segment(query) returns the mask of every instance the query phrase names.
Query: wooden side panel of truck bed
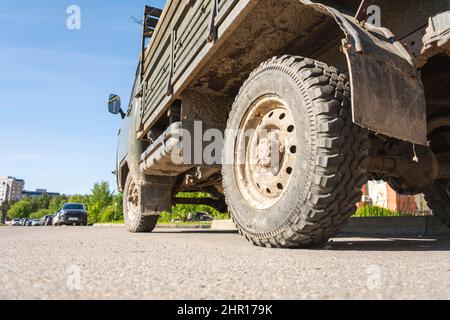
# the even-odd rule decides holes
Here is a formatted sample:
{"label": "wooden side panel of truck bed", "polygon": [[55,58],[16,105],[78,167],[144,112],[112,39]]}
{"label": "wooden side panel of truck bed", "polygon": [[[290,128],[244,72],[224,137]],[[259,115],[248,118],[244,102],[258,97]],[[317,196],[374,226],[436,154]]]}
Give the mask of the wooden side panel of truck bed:
{"label": "wooden side panel of truck bed", "polygon": [[[188,79],[192,77],[194,70],[199,68],[209,51],[232,24],[239,14],[243,14],[245,7],[250,6],[251,0],[203,0],[189,1],[171,0],[167,3],[152,41],[145,51],[145,56],[143,60],[144,72],[144,82],[147,84],[144,93],[142,118],[143,128],[141,135],[145,134],[158,118],[165,111],[187,83]],[[214,29],[217,35],[216,42],[209,39]]]}

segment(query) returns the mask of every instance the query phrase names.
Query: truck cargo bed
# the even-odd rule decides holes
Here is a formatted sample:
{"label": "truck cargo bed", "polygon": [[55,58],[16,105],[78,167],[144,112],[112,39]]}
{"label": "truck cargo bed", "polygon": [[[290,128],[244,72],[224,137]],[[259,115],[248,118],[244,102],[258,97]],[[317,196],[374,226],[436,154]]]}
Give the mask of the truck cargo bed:
{"label": "truck cargo bed", "polygon": [[237,27],[236,21],[252,6],[248,0],[212,0],[182,1],[172,0],[167,2],[160,23],[157,28],[152,41],[145,51],[145,56],[143,60],[143,72],[146,85],[144,89],[143,116],[143,135],[150,127],[177,96],[198,71],[204,59],[216,42],[231,26]]}

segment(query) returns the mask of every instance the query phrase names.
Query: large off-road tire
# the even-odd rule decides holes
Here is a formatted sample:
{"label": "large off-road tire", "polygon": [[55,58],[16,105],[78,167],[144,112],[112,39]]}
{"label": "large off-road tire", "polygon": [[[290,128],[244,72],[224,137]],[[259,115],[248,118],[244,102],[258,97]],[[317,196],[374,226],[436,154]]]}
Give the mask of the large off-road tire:
{"label": "large off-road tire", "polygon": [[[305,247],[321,244],[337,234],[356,210],[356,205],[361,199],[363,185],[368,179],[365,169],[369,145],[367,132],[352,123],[350,103],[350,89],[347,77],[336,69],[319,62],[295,56],[273,57],[256,69],[242,87],[230,114],[224,148],[223,183],[228,204],[233,218],[241,234],[256,245],[270,247]],[[248,130],[255,132],[245,139]],[[279,160],[268,162],[268,158]]]}
{"label": "large off-road tire", "polygon": [[444,183],[438,181],[431,186],[427,188],[424,194],[429,207],[433,212],[434,215],[448,227],[450,228],[450,187],[445,185]]}
{"label": "large off-road tire", "polygon": [[134,180],[131,174],[129,174],[125,185],[124,191],[123,202],[124,218],[126,226],[129,232],[135,233],[139,233],[152,232],[156,227],[159,217],[158,215],[144,215],[142,204],[142,189],[138,182]]}

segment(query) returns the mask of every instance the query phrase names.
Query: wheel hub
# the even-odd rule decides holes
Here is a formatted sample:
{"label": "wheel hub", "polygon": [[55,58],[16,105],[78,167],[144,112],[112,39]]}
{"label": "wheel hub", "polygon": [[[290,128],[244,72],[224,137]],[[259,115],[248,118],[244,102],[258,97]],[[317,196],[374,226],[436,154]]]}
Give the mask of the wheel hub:
{"label": "wheel hub", "polygon": [[242,126],[238,146],[237,150],[245,152],[245,164],[238,165],[239,186],[244,197],[249,203],[258,208],[265,209],[275,204],[282,196],[290,180],[296,160],[295,156],[297,145],[296,133],[293,116],[285,104],[276,97],[268,97],[257,102],[250,111]]}
{"label": "wheel hub", "polygon": [[271,161],[272,147],[271,149],[272,141],[268,139],[262,139],[259,143],[256,149],[257,151],[257,165],[263,167],[270,167]]}
{"label": "wheel hub", "polygon": [[128,190],[127,198],[127,209],[128,215],[132,220],[137,216],[139,208],[139,199],[140,199],[138,187],[134,181],[132,181]]}

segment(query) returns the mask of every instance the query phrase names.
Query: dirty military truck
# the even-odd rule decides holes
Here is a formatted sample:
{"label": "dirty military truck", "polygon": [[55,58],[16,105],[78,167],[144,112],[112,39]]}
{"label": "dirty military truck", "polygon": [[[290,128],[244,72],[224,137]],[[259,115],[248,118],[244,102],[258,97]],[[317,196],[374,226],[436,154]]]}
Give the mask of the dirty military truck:
{"label": "dirty military truck", "polygon": [[[206,204],[230,213],[241,234],[255,245],[271,247],[305,247],[321,244],[337,234],[354,212],[362,196],[361,188],[369,179],[386,180],[393,189],[402,194],[424,193],[432,212],[450,227],[450,9],[448,0],[366,0],[315,1],[296,0],[168,0],[163,10],[146,6],[143,23],[142,50],[128,110],[120,110],[120,96],[110,95],[109,112],[122,115],[124,123],[119,135],[117,166],[117,185],[124,194],[124,216],[130,232],[152,232],[161,212],[169,212],[174,204]],[[206,199],[178,198],[179,192],[205,191],[212,196]]]}

